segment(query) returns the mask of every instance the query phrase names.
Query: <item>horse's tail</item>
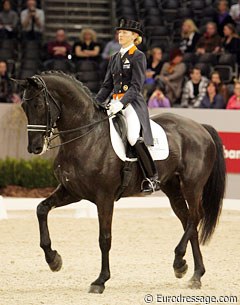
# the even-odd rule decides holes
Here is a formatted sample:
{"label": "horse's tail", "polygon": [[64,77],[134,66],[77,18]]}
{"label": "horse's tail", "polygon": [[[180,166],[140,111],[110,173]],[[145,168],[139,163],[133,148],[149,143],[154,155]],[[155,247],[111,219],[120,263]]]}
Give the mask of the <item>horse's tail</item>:
{"label": "horse's tail", "polygon": [[208,132],[211,136],[216,146],[216,157],[212,171],[205,186],[204,187],[202,199],[203,214],[203,218],[201,219],[200,226],[201,231],[200,238],[200,243],[204,244],[209,241],[213,233],[218,222],[219,217],[221,213],[223,199],[225,191],[226,173],[226,167],[225,163],[223,147],[222,142],[216,130],[211,126],[203,124],[203,126]]}

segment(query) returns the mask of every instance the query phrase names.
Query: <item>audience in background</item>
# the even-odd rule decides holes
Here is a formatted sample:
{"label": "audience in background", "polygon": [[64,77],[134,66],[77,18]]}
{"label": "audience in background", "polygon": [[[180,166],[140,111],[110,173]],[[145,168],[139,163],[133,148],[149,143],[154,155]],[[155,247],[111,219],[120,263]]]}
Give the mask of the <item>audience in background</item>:
{"label": "audience in background", "polygon": [[11,9],[11,2],[8,0],[4,0],[2,3],[3,9],[0,13],[0,39],[9,39],[16,38],[17,34],[16,32],[17,28],[18,20],[18,16],[16,12]]}
{"label": "audience in background", "polygon": [[48,55],[50,59],[66,59],[69,57],[67,56],[71,54],[71,46],[67,41],[66,35],[64,30],[63,29],[59,29],[58,31],[57,29],[55,40],[47,43],[47,49]]}
{"label": "audience in background", "polygon": [[8,75],[7,70],[7,63],[3,61],[0,61],[0,103],[9,103],[13,102],[13,88],[12,83]]}
{"label": "audience in background", "polygon": [[205,96],[201,102],[200,107],[200,108],[215,109],[221,109],[225,108],[225,103],[223,97],[218,93],[218,89],[216,84],[211,81],[210,81],[207,87],[207,92]]}
{"label": "audience in background", "polygon": [[202,76],[200,68],[194,67],[190,73],[190,80],[187,81],[183,88],[183,91],[181,101],[181,107],[188,108],[198,108],[200,105],[206,93],[208,83],[208,79],[206,77]]}
{"label": "audience in background", "polygon": [[217,32],[217,27],[215,23],[213,22],[208,22],[206,26],[206,31],[198,41],[196,45],[196,50],[197,54],[212,53],[217,53],[220,51],[221,47],[221,38]]}
{"label": "audience in background", "polygon": [[[162,55],[162,49],[158,47],[153,47],[150,52],[150,56],[148,60],[147,59],[147,64],[146,79],[148,80],[154,80],[155,77],[160,74],[161,70],[163,66]],[[149,81],[151,82],[153,81]]]}
{"label": "audience in background", "polygon": [[79,60],[91,60],[98,61],[100,57],[100,46],[98,42],[97,41],[97,35],[95,31],[90,28],[86,28],[82,30],[80,34],[79,41],[76,42],[73,47],[73,56],[74,60],[78,61]]}
{"label": "audience in background", "polygon": [[175,49],[171,51],[170,56],[170,61],[165,63],[164,64],[161,71],[160,75],[157,77],[165,84],[166,88],[166,94],[169,98],[172,105],[178,101],[181,95],[182,91],[182,86],[184,77],[186,70],[186,66],[183,62],[183,54],[180,49]]}
{"label": "audience in background", "polygon": [[36,6],[36,1],[34,0],[27,0],[27,8],[21,12],[21,20],[23,39],[26,40],[41,40],[43,31],[44,29],[45,17],[44,12],[42,9],[38,9]]}
{"label": "audience in background", "polygon": [[235,54],[239,63],[240,63],[240,54],[239,56],[240,48],[240,40],[235,28],[234,25],[230,24],[226,24],[224,27],[224,38],[222,44],[222,51],[226,53],[228,53]]}
{"label": "audience in background", "polygon": [[229,100],[227,104],[227,109],[231,109],[240,110],[240,82],[239,80],[235,82],[234,87],[234,94]]}
{"label": "audience in background", "polygon": [[159,80],[157,80],[153,89],[153,91],[148,101],[148,107],[151,108],[157,108],[164,107],[168,108],[171,107],[170,101],[169,100],[165,95],[165,87],[163,83]]}
{"label": "audience in background", "polygon": [[118,41],[118,31],[116,31],[115,34],[114,39],[113,39],[107,43],[103,50],[102,55],[101,53],[102,60],[100,64],[100,68],[101,74],[102,79],[104,79],[110,57],[119,51],[121,47]]}
{"label": "audience in background", "polygon": [[218,3],[217,10],[217,12],[214,18],[214,22],[216,23],[219,35],[223,37],[224,35],[223,29],[226,24],[234,24],[234,22],[230,14],[229,13],[228,1],[224,0],[220,0]]}
{"label": "audience in background", "polygon": [[237,4],[233,4],[230,9],[230,12],[229,13],[236,25],[237,32],[240,33],[240,0],[239,0]]}
{"label": "audience in background", "polygon": [[224,100],[224,104],[226,107],[227,102],[229,98],[229,92],[227,86],[222,82],[220,74],[218,71],[214,71],[211,73],[210,80],[217,85],[217,88],[219,93],[219,95],[220,93]]}
{"label": "audience in background", "polygon": [[195,51],[196,45],[200,37],[199,32],[198,34],[198,29],[196,25],[192,19],[186,19],[183,23],[181,31],[181,37],[180,46],[180,50],[184,53],[193,52]]}

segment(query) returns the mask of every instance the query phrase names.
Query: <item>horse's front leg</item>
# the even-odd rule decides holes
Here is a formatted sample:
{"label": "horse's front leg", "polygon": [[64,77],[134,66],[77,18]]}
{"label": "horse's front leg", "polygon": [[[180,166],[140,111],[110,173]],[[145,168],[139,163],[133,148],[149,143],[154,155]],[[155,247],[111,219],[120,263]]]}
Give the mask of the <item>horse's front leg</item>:
{"label": "horse's front leg", "polygon": [[38,205],[37,210],[37,215],[39,224],[40,236],[40,246],[43,250],[45,254],[45,258],[49,266],[52,271],[59,271],[62,266],[62,260],[60,255],[56,251],[51,249],[51,242],[48,227],[48,214],[51,209],[63,206],[77,201],[76,198],[73,198],[62,185],[59,185],[53,194],[52,194]]}
{"label": "horse's front leg", "polygon": [[105,287],[105,283],[110,277],[109,257],[109,253],[111,246],[111,234],[112,220],[114,201],[110,202],[109,201],[103,205],[101,204],[97,204],[98,209],[99,229],[99,243],[101,251],[102,256],[102,260],[101,271],[99,277],[91,284],[89,292],[92,293],[101,293],[104,291]]}

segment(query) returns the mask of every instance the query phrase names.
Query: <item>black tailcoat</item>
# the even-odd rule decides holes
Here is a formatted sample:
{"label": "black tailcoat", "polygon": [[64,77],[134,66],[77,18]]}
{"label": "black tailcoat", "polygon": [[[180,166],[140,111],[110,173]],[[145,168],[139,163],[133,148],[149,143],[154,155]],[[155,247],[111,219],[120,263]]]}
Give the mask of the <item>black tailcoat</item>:
{"label": "black tailcoat", "polygon": [[125,53],[121,59],[121,53],[119,52],[112,56],[110,60],[104,81],[101,88],[96,97],[96,100],[100,103],[104,103],[109,96],[115,94],[125,94],[120,100],[125,106],[130,103],[136,112],[142,127],[143,137],[146,145],[153,145],[153,141],[152,134],[150,126],[149,115],[147,105],[143,98],[142,91],[145,79],[146,63],[146,58],[144,54],[135,47],[132,47],[129,51]]}

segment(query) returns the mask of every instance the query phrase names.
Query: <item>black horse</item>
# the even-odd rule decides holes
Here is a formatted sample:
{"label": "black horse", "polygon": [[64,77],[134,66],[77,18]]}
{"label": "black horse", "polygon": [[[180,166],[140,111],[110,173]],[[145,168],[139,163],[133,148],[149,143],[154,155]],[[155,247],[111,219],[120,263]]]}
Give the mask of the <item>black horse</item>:
{"label": "black horse", "polygon": [[[105,282],[110,278],[109,257],[109,252],[111,245],[111,228],[114,203],[122,181],[121,173],[125,164],[117,157],[112,148],[109,133],[109,124],[106,113],[99,110],[92,97],[90,91],[74,78],[59,72],[49,71],[25,80],[16,81],[25,88],[22,106],[26,114],[28,122],[29,153],[39,154],[46,150],[51,138],[52,127],[58,128],[61,144],[54,166],[55,172],[59,185],[53,194],[39,204],[37,210],[40,232],[40,245],[44,252],[46,260],[52,271],[60,271],[62,264],[61,258],[57,251],[52,250],[47,221],[48,214],[51,209],[63,206],[84,199],[91,201],[97,206],[99,222],[99,242],[102,255],[102,262],[100,276],[90,285],[90,292],[97,293],[102,293],[105,287]],[[166,160],[157,162],[162,191],[168,196],[172,209],[180,220],[185,231],[175,250],[175,257],[173,265],[176,278],[184,277],[188,267],[184,258],[188,242],[191,243],[194,261],[194,273],[190,281],[190,288],[201,288],[201,278],[205,272],[199,242],[206,243],[211,237],[220,216],[225,187],[225,164],[221,140],[213,127],[199,124],[189,119],[173,114],[161,114],[154,120],[166,130],[170,148],[170,155]],[[136,162],[132,167],[132,176],[129,184],[122,197],[140,193],[140,187],[143,177],[139,167]],[[201,233],[198,238],[198,229]]]}

